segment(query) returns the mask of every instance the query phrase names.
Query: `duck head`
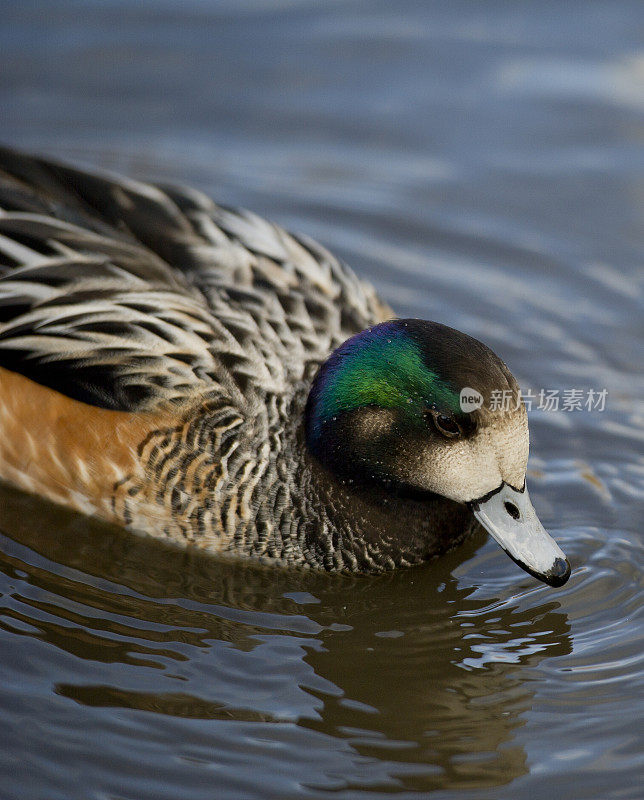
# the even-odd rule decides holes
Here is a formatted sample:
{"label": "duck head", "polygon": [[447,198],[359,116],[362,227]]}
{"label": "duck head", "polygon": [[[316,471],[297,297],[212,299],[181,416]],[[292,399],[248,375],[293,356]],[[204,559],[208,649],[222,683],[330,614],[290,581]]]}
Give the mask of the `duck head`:
{"label": "duck head", "polygon": [[306,411],[306,441],[309,452],[337,476],[382,485],[383,489],[417,497],[438,495],[469,506],[476,518],[518,565],[550,586],[561,586],[570,576],[570,565],[560,548],[542,527],[531,503],[525,481],[529,446],[527,417],[518,384],[504,363],[486,346],[474,338],[439,323],[413,319],[391,320],[360,332],[339,346],[320,368],[311,386]]}

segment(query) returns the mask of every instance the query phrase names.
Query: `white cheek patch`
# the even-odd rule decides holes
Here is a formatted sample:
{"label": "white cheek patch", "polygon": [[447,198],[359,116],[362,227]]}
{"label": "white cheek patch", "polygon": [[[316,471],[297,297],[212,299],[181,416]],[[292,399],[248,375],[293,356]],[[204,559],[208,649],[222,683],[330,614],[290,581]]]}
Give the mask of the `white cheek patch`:
{"label": "white cheek patch", "polygon": [[422,487],[460,503],[471,502],[495,490],[504,482],[519,489],[523,486],[528,457],[529,443],[526,409],[522,408],[513,414],[507,414],[494,418],[473,437],[427,446],[408,466],[410,478],[414,474],[416,483],[421,475]]}
{"label": "white cheek patch", "polygon": [[498,424],[493,424],[488,430],[493,430],[492,437],[499,461],[499,467],[503,480],[509,485],[520,489],[524,485],[529,452],[529,434],[527,414],[523,405],[515,413],[510,416],[498,420]]}

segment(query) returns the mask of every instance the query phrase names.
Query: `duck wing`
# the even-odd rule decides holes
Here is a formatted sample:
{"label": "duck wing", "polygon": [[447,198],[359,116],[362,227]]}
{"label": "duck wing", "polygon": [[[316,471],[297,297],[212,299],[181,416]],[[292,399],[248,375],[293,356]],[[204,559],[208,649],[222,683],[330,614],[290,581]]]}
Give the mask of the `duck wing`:
{"label": "duck wing", "polygon": [[149,409],[198,395],[217,393],[228,396],[239,407],[261,394],[288,392],[306,373],[308,365],[318,363],[347,336],[392,314],[364,283],[320,245],[287,232],[249,212],[229,209],[190,189],[157,186],[112,175],[81,170],[0,147],[0,365],[73,398],[100,407],[125,411]]}

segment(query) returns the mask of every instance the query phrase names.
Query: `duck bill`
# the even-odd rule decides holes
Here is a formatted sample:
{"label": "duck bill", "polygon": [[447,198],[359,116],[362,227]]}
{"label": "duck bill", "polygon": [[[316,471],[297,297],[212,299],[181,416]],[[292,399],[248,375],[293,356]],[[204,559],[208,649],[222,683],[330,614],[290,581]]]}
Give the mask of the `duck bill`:
{"label": "duck bill", "polygon": [[475,517],[513,560],[523,569],[538,579],[554,587],[564,585],[570,576],[570,565],[563,552],[541,524],[533,507],[526,487],[519,491],[503,483],[499,488],[470,504]]}

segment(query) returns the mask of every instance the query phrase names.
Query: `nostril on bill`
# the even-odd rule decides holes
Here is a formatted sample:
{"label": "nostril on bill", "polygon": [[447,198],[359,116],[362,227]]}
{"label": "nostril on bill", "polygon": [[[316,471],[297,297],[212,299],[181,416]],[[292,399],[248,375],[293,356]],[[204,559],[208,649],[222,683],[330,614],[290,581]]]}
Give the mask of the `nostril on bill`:
{"label": "nostril on bill", "polygon": [[507,501],[503,503],[507,512],[513,519],[518,520],[520,517],[520,512],[516,505],[511,502]]}

